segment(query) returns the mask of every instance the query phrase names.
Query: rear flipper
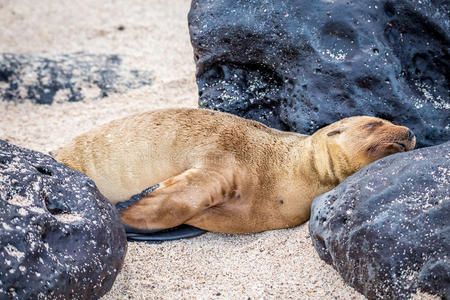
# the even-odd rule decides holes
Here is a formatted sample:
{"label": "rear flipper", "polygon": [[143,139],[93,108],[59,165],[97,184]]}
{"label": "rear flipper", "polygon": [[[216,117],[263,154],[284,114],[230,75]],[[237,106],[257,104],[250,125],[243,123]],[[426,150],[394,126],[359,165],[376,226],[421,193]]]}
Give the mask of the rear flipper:
{"label": "rear flipper", "polygon": [[221,203],[233,193],[233,186],[225,176],[214,170],[192,168],[179,175],[172,177],[158,185],[153,186],[145,190],[141,193],[133,196],[128,201],[116,203],[116,205],[126,230],[128,238],[136,240],[157,241],[176,239],[196,236],[206,232],[198,228],[186,225],[178,226],[205,210]]}
{"label": "rear flipper", "polygon": [[[135,228],[124,226],[127,233],[127,239],[131,241],[143,241],[151,243],[160,243],[164,241],[174,240],[195,237],[203,234],[208,231],[188,225],[183,224],[176,227],[172,228],[165,229],[151,233],[147,230],[146,233],[135,233],[134,230]],[[132,230],[128,232],[127,228]],[[139,229],[138,229],[138,231],[144,231]]]}

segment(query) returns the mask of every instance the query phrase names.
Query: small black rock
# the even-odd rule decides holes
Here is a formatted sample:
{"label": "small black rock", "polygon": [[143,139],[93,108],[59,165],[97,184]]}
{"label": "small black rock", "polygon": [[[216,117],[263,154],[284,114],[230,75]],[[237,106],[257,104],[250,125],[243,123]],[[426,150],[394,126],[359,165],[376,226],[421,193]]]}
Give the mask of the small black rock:
{"label": "small black rock", "polygon": [[0,140],[0,295],[0,299],[98,299],[109,291],[123,263],[126,251],[126,237],[117,212],[107,199],[102,196],[92,181],[84,175],[68,168],[48,156],[41,153],[17,147]]}

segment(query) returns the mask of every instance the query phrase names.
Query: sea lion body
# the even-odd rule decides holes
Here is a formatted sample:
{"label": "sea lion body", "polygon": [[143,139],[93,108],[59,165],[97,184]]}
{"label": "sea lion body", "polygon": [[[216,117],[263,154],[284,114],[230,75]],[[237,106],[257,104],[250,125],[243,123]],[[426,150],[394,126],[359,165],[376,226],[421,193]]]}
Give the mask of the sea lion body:
{"label": "sea lion body", "polygon": [[347,177],[372,161],[392,153],[414,149],[415,139],[408,128],[394,125],[381,119],[370,117],[355,117],[342,120],[320,130],[311,136],[271,129],[260,123],[224,113],[201,109],[168,109],[144,113],[113,121],[77,137],[58,152],[56,159],[74,169],[84,173],[94,180],[100,191],[113,203],[126,200],[151,186],[159,184],[158,188],[120,213],[124,224],[140,229],[162,229],[187,224],[211,231],[231,233],[244,233],[291,227],[302,223],[309,219],[311,201],[318,195],[333,188]]}

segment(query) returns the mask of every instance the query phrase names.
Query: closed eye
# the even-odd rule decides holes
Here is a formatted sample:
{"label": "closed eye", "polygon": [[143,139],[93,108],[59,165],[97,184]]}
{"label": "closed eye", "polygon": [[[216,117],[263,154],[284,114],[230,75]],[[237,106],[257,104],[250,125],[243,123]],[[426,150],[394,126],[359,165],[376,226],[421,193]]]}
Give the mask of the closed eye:
{"label": "closed eye", "polygon": [[368,129],[373,129],[382,125],[384,123],[381,121],[373,121],[375,122],[370,122],[363,125],[363,128]]}
{"label": "closed eye", "polygon": [[339,134],[342,132],[339,130],[336,130],[332,131],[328,133],[327,132],[327,136],[333,136],[334,135]]}

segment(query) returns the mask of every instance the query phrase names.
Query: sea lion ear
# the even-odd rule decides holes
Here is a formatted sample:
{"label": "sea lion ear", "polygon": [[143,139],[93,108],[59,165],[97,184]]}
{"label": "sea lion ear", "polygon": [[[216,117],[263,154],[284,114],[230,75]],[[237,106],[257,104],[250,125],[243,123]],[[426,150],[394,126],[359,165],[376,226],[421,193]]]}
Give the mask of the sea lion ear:
{"label": "sea lion ear", "polygon": [[330,132],[329,133],[328,131],[327,136],[333,136],[337,134],[340,134],[341,132],[341,130],[335,130]]}

